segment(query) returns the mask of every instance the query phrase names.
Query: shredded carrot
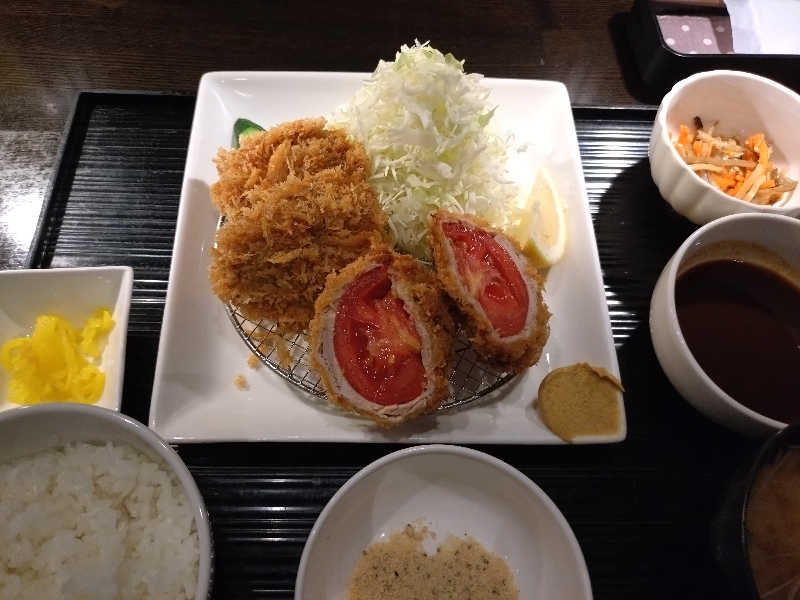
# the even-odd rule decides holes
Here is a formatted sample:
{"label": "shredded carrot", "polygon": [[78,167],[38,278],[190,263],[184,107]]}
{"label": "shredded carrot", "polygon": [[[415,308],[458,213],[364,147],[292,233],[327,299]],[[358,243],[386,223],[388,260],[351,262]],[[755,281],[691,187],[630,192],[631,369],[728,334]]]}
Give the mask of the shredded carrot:
{"label": "shredded carrot", "polygon": [[760,143],[760,142],[764,140],[764,133],[756,133],[747,138],[745,145],[756,151]]}
{"label": "shredded carrot", "polygon": [[769,149],[762,135],[762,138],[757,147],[757,149],[759,156],[759,163],[763,165],[766,169],[770,167],[769,158]]}
{"label": "shredded carrot", "polygon": [[692,144],[692,149],[695,154],[700,157],[705,158],[710,156],[712,148],[711,144],[699,140],[695,140]]}
{"label": "shredded carrot", "polygon": [[[751,135],[742,143],[739,139],[712,135],[716,124],[705,130],[700,119],[695,118],[696,128],[692,129],[686,125],[680,125],[678,139],[673,142],[676,148],[693,171],[714,185],[724,193],[747,201],[773,203],[782,197],[784,193],[795,188],[796,182],[782,174],[770,161],[772,149],[768,144],[764,132],[758,132]],[[758,190],[769,190],[773,188],[779,188],[773,195],[766,192],[755,197]]]}
{"label": "shredded carrot", "polygon": [[722,191],[726,191],[730,187],[734,186],[736,182],[734,178],[718,175],[713,173],[709,175],[713,181]]}
{"label": "shredded carrot", "polygon": [[689,144],[690,140],[689,133],[689,128],[685,125],[681,125],[678,140],[678,144],[679,144],[685,147]]}

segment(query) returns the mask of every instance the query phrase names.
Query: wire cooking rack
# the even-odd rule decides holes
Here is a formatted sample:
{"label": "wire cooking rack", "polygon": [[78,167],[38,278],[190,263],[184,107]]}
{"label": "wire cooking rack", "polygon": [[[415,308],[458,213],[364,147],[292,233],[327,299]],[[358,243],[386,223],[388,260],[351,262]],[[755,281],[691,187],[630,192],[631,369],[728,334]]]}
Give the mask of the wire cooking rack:
{"label": "wire cooking rack", "polygon": [[[305,334],[286,335],[278,333],[274,324],[266,320],[254,321],[249,319],[235,306],[228,302],[226,309],[232,324],[242,339],[263,364],[296,386],[321,399],[325,399],[325,391],[319,377],[309,363],[310,341]],[[442,411],[469,404],[499,388],[513,378],[514,373],[496,370],[479,359],[470,346],[465,334],[458,330],[455,341],[455,362],[450,377],[450,398],[438,409]]]}

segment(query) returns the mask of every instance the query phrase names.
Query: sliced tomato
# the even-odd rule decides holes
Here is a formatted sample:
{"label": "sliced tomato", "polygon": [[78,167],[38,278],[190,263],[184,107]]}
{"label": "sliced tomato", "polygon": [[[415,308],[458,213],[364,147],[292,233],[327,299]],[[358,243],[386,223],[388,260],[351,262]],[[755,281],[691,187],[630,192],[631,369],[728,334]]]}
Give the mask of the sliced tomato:
{"label": "sliced tomato", "polygon": [[425,386],[426,378],[421,356],[421,343],[419,335],[401,299],[391,293],[391,281],[388,274],[388,267],[384,264],[363,273],[351,283],[340,299],[334,322],[334,352],[343,374],[352,387],[361,395],[372,402],[383,405],[407,403],[420,395]]}
{"label": "sliced tomato", "polygon": [[487,231],[467,223],[456,221],[442,222],[442,230],[451,243],[459,274],[466,288],[482,307],[489,321],[502,338],[520,333],[525,324],[529,307],[529,298],[528,289],[518,267],[504,247]]}

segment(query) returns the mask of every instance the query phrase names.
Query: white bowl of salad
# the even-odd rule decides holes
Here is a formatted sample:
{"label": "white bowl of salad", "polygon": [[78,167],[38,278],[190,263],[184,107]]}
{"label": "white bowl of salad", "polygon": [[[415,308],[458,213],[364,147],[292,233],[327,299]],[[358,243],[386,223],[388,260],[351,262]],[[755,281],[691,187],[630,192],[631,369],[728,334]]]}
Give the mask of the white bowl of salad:
{"label": "white bowl of salad", "polygon": [[717,70],[693,75],[677,83],[663,99],[656,116],[648,151],[652,176],[662,196],[678,212],[696,224],[704,224],[729,214],[761,212],[800,217],[800,128],[797,124],[797,116],[800,112],[800,95],[769,79],[744,72]]}

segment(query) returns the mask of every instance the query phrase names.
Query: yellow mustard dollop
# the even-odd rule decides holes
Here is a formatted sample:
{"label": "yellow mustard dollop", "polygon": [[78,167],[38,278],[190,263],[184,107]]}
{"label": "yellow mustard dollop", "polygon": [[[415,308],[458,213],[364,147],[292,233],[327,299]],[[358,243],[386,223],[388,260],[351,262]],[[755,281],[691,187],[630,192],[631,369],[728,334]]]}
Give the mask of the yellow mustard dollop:
{"label": "yellow mustard dollop", "polygon": [[104,388],[105,375],[92,361],[100,358],[104,336],[115,326],[109,308],[99,307],[87,321],[82,330],[75,329],[67,320],[57,316],[45,314],[38,317],[31,336],[11,339],[0,347],[0,365],[10,373],[7,400],[13,403],[27,405],[48,402],[75,402],[89,404],[97,402]]}

